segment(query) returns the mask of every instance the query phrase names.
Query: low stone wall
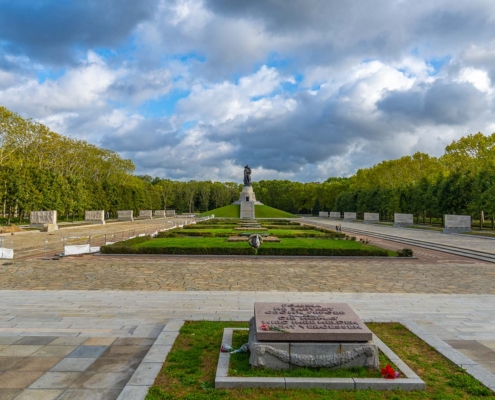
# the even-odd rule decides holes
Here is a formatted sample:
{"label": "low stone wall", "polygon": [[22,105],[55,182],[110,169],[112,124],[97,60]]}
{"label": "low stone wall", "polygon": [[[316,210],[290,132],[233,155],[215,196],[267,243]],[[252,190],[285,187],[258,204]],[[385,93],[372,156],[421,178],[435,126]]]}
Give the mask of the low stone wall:
{"label": "low stone wall", "polygon": [[30,228],[38,228],[44,231],[51,231],[58,230],[57,219],[57,211],[34,211],[30,213]]}
{"label": "low stone wall", "polygon": [[344,212],[344,221],[349,222],[356,221],[357,219],[357,213],[355,212]]}
{"label": "low stone wall", "polygon": [[393,226],[396,227],[408,226],[413,224],[413,214],[394,213],[394,222]]}
{"label": "low stone wall", "polygon": [[155,210],[154,213],[154,217],[157,218],[165,218],[166,214],[166,211],[164,210]]}
{"label": "low stone wall", "polygon": [[329,218],[332,219],[341,219],[341,213],[339,212],[330,212],[329,214]]}
{"label": "low stone wall", "polygon": [[327,218],[329,217],[329,213],[328,212],[320,211],[319,213],[319,217],[322,218]]}
{"label": "low stone wall", "polygon": [[176,215],[175,210],[166,210],[166,217],[175,217]]}
{"label": "low stone wall", "polygon": [[445,227],[443,231],[445,233],[454,233],[469,232],[472,230],[471,225],[471,216],[467,215],[445,215]]}
{"label": "low stone wall", "polygon": [[122,211],[118,211],[118,220],[127,221],[134,221],[133,214],[133,210],[120,210]]}
{"label": "low stone wall", "polygon": [[366,223],[372,223],[379,222],[379,213],[364,213],[364,218],[363,222]]}
{"label": "low stone wall", "polygon": [[104,210],[98,210],[96,211],[85,211],[85,221],[98,223],[104,225],[105,223]]}
{"label": "low stone wall", "polygon": [[152,219],[152,210],[140,210],[139,213],[139,218],[146,219]]}

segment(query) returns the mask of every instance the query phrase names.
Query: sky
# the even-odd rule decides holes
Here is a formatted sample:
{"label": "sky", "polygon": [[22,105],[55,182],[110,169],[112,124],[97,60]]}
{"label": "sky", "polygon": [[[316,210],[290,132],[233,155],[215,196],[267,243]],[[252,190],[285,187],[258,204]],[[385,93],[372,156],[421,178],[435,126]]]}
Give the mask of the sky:
{"label": "sky", "polygon": [[253,179],[287,179],[305,182],[322,181],[331,176],[350,176],[358,169],[420,151],[439,156],[451,141],[478,131],[488,134],[495,132],[495,2],[491,0],[247,0],[15,0],[0,0],[0,105],[47,125],[54,131],[116,151],[136,164],[135,173],[182,180],[242,181],[244,165],[250,164]]}

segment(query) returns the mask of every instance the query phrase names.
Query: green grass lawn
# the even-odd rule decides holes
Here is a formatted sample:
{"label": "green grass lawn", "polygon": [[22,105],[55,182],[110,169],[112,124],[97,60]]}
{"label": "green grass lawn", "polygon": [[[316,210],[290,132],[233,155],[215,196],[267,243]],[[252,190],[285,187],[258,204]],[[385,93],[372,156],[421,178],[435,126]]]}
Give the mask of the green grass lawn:
{"label": "green grass lawn", "polygon": [[255,217],[258,218],[295,218],[295,216],[294,215],[284,211],[264,205],[255,205]]}
{"label": "green grass lawn", "polygon": [[[399,390],[391,391],[352,391],[313,389],[296,389],[292,390],[276,389],[214,389],[214,382],[220,347],[224,328],[248,327],[248,323],[236,322],[220,322],[198,321],[185,323],[180,332],[162,368],[148,394],[145,400],[221,400],[225,399],[268,400],[388,400],[459,400],[494,399],[493,393],[474,378],[445,358],[435,350],[398,323],[367,323],[368,327],[396,353],[407,365],[426,382],[426,391],[404,392]],[[237,356],[232,354],[231,360]]]}
{"label": "green grass lawn", "polygon": [[239,218],[240,216],[240,205],[230,205],[222,207],[221,207],[201,214],[200,217],[210,216],[211,215],[215,215],[215,217],[224,218]]}
{"label": "green grass lawn", "polygon": [[[249,244],[241,242],[227,242],[225,238],[194,237],[188,238],[158,238],[134,245],[135,248],[146,247],[245,247]],[[278,243],[263,243],[262,247],[273,247],[284,248],[299,247],[316,248],[335,249],[339,248],[352,249],[376,248],[376,247],[360,243],[361,242],[346,240],[319,239],[307,238],[287,238]]]}

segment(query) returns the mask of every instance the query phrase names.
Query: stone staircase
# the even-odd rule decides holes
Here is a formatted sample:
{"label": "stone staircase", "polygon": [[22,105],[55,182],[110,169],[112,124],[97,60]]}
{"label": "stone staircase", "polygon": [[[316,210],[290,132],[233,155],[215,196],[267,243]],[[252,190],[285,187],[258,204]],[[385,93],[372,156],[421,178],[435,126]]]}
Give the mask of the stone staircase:
{"label": "stone staircase", "polygon": [[255,218],[255,202],[253,201],[244,201],[240,203],[240,218],[253,219]]}

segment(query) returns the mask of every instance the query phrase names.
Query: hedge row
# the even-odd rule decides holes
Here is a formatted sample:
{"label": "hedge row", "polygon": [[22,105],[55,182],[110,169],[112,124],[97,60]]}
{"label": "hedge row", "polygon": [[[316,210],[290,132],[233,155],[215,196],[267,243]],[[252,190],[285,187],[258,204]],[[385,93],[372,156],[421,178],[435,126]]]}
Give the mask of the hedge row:
{"label": "hedge row", "polygon": [[103,246],[100,251],[105,254],[171,254],[194,255],[256,255],[256,250],[250,247],[240,248],[209,247],[208,248],[194,247],[189,248],[175,247],[142,247],[138,248],[125,246],[119,247],[110,246]]}
{"label": "hedge row", "polygon": [[258,255],[266,255],[289,256],[380,256],[385,257],[389,256],[388,251],[381,249],[332,249],[298,248],[283,248],[261,247],[258,250]]}
{"label": "hedge row", "polygon": [[157,238],[165,238],[186,237],[190,236],[201,237],[229,237],[233,235],[235,233],[229,232],[222,232],[218,233],[206,232],[196,232],[180,231],[176,231],[174,232],[160,232],[157,236]]}
{"label": "hedge row", "polygon": [[144,236],[139,236],[125,241],[117,242],[113,244],[101,247],[100,252],[104,254],[127,254],[126,249],[132,249],[132,246],[151,240],[151,236],[148,235]]}
{"label": "hedge row", "polygon": [[232,229],[236,227],[236,225],[235,224],[231,225],[208,225],[192,224],[190,225],[184,226],[183,229]]}

